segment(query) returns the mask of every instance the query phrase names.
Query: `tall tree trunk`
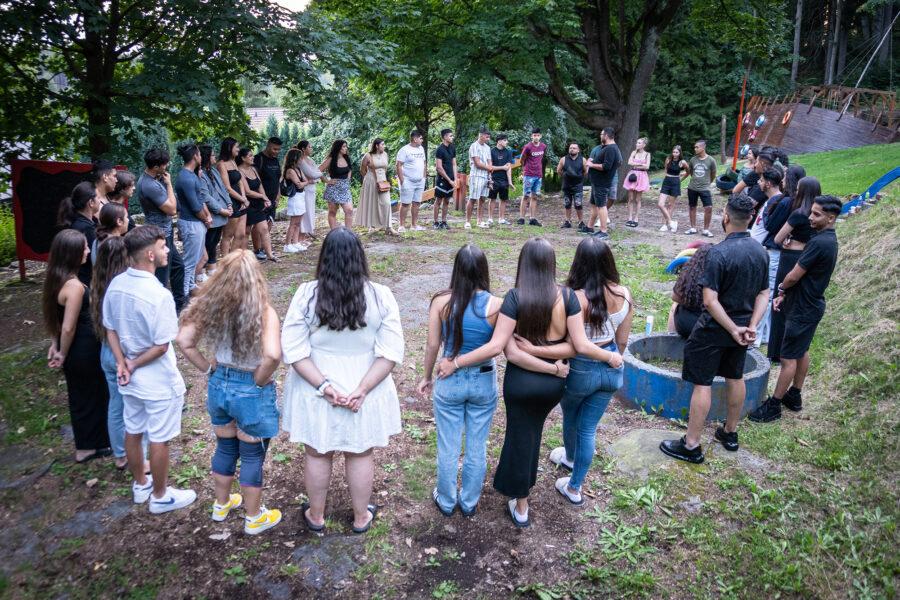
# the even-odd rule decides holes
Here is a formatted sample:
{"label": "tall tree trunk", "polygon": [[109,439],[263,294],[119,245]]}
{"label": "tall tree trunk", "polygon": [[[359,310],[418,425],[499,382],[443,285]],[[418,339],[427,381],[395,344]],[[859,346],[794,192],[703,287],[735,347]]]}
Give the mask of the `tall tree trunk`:
{"label": "tall tree trunk", "polygon": [[[114,75],[115,61],[107,56],[109,47],[104,45],[103,37],[95,30],[88,29],[85,34],[85,57],[83,82],[85,86],[84,107],[88,124],[88,147],[92,159],[96,160],[107,156],[112,147],[112,110],[110,93]],[[115,44],[117,39],[114,38],[106,44]]]}
{"label": "tall tree trunk", "polygon": [[837,64],[835,74],[836,78],[840,78],[844,71],[846,64],[846,58],[850,26],[844,26],[839,33],[839,38],[837,52]]}
{"label": "tall tree trunk", "polygon": [[841,20],[843,9],[842,0],[834,0],[833,9],[830,20],[833,20],[833,26],[830,27],[829,35],[828,50],[826,61],[825,84],[830,85],[833,83],[837,49],[841,26]]}
{"label": "tall tree trunk", "polygon": [[797,0],[794,27],[793,51],[790,82],[792,87],[796,86],[798,74],[800,54],[801,30],[803,8],[803,0]]}
{"label": "tall tree trunk", "polygon": [[[891,26],[894,16],[893,7],[893,3],[887,1],[881,10],[880,26],[878,28],[879,41]],[[886,40],[879,51],[876,60],[879,67],[886,67],[890,58],[891,44],[891,40]]]}

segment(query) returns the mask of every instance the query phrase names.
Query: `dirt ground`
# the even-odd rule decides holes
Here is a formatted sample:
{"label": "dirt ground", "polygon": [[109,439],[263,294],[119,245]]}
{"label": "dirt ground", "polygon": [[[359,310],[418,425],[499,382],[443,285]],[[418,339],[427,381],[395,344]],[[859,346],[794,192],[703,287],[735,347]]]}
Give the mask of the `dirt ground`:
{"label": "dirt ground", "polygon": [[[617,480],[624,481],[602,449],[633,427],[678,430],[671,422],[637,413],[614,401],[598,430],[598,457],[587,480],[585,506],[577,509],[563,503],[552,485],[559,474],[545,457],[531,499],[532,528],[522,531],[510,525],[504,501],[490,486],[505,429],[502,403],[495,415],[488,453],[488,476],[476,516],[441,517],[429,499],[434,479],[434,424],[430,400],[416,396],[414,385],[421,374],[428,300],[448,283],[454,251],[466,240],[481,244],[488,254],[496,293],[512,286],[518,249],[529,235],[545,235],[555,244],[564,269],[581,237],[572,230],[560,230],[561,199],[551,195],[542,204],[543,227],[463,231],[459,215],[453,216],[451,232],[424,231],[397,238],[362,233],[375,280],[390,285],[401,307],[407,347],[406,360],[394,370],[403,410],[403,433],[375,453],[377,466],[373,499],[381,508],[377,524],[367,536],[355,536],[348,530],[351,517],[342,461],[336,460],[328,511],[328,532],[322,537],[306,530],[298,508],[303,498],[303,450],[282,437],[273,441],[266,464],[265,503],[284,511],[284,523],[257,538],[244,535],[238,515],[218,524],[208,518],[213,495],[208,465],[215,443],[206,415],[204,378],[182,359],[178,361],[189,387],[181,435],[172,445],[172,481],[198,490],[199,500],[188,509],[157,517],[130,503],[130,478],[114,468],[111,459],[75,466],[67,427],[53,424],[67,412],[62,376],[40,367],[47,344],[40,319],[41,264],[29,262],[28,283],[18,283],[15,269],[4,273],[0,304],[3,355],[16,356],[14,367],[33,374],[36,396],[26,402],[49,403],[45,436],[0,444],[0,473],[10,473],[0,493],[5,529],[0,535],[4,557],[0,591],[8,597],[59,598],[230,598],[496,598],[540,591],[529,584],[576,581],[581,570],[573,552],[598,540]],[[657,233],[660,220],[653,196],[647,196],[638,230],[624,228],[624,206],[613,209],[613,247],[619,257],[632,256],[636,268],[654,269],[660,276],[640,282],[659,316],[672,281],[660,271],[693,236]],[[265,263],[274,302],[283,317],[296,284],[312,277],[319,243],[302,254],[283,255],[279,263]],[[652,596],[685,595],[691,572],[663,575]],[[545,424],[544,455],[561,441],[561,415],[557,409]],[[657,542],[657,551],[689,559],[675,538]],[[600,587],[582,597],[619,596],[620,592]],[[273,236],[281,249],[286,224],[278,222]],[[680,231],[688,224],[684,197],[679,206]],[[711,230],[722,232],[717,214]]]}

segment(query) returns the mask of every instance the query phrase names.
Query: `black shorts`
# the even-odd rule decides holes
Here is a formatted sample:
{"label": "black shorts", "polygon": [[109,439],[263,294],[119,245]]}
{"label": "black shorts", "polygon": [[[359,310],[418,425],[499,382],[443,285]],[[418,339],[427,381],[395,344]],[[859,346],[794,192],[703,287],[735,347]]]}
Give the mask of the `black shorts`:
{"label": "black shorts", "polygon": [[563,188],[564,206],[565,209],[571,209],[573,204],[577,211],[583,208],[583,187],[580,186],[575,188]]}
{"label": "black shorts", "polygon": [[437,176],[435,184],[435,198],[452,198],[454,191],[453,186],[447,180],[440,176]]}
{"label": "black shorts", "polygon": [[676,331],[682,339],[688,339],[700,317],[700,312],[688,309],[679,304],[675,309],[674,320]]}
{"label": "black shorts", "polygon": [[675,198],[679,197],[681,193],[680,182],[679,178],[665,176],[660,189],[660,193],[666,195],[671,196]]}
{"label": "black shorts", "polygon": [[727,379],[742,379],[746,357],[747,347],[736,345],[721,345],[721,340],[713,339],[705,327],[695,327],[684,347],[684,357],[682,371],[682,379],[687,382],[704,386],[711,386],[715,377],[721,376]]}
{"label": "black shorts", "polygon": [[711,192],[708,190],[699,191],[688,188],[687,193],[689,207],[696,207],[698,203],[698,198],[702,203],[703,207],[712,207],[712,199]]}
{"label": "black shorts", "polygon": [[498,199],[502,201],[508,201],[509,190],[509,186],[505,184],[500,184],[495,181],[493,181],[489,191],[488,199],[494,200]]}
{"label": "black shorts", "polygon": [[780,359],[801,359],[809,349],[819,322],[818,320],[807,322],[795,320],[788,318],[785,322],[780,354]]}
{"label": "black shorts", "polygon": [[599,188],[595,186],[591,186],[591,192],[590,203],[595,206],[600,207],[606,207],[608,198],[610,193],[610,188]]}

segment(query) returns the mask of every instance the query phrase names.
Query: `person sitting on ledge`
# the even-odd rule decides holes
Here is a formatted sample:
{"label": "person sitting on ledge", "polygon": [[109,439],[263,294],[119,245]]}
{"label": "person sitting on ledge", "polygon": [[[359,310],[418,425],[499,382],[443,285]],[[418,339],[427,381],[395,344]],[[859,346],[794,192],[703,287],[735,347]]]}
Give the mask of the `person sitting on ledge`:
{"label": "person sitting on ledge", "polygon": [[729,451],[738,451],[737,425],[746,392],[743,376],[747,347],[755,341],[757,327],[768,303],[768,256],[765,250],[751,238],[747,230],[755,203],[748,195],[741,194],[731,198],[727,203],[723,217],[726,238],[709,251],[705,273],[702,279],[704,308],[697,323],[685,344],[682,379],[694,385],[691,401],[687,434],[679,439],[662,441],[659,448],[662,452],[677,459],[700,464],[704,459],[700,439],[711,404],[711,386],[716,375],[726,378],[727,415],[724,427],[717,427],[715,438]]}
{"label": "person sitting on ledge", "polygon": [[705,272],[711,244],[704,244],[697,248],[690,260],[684,265],[675,283],[672,294],[672,303],[668,318],[667,331],[671,333],[677,333],[685,340],[689,337],[700,316],[703,309],[703,292],[702,277]]}

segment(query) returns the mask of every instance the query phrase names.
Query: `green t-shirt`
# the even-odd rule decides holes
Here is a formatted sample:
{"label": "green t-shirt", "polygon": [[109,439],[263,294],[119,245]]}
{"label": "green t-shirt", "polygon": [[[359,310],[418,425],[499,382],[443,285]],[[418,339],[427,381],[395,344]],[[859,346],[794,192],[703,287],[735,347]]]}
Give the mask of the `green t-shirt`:
{"label": "green t-shirt", "polygon": [[707,190],[711,183],[711,177],[716,165],[716,161],[708,155],[702,159],[695,156],[690,159],[690,163],[692,174],[688,189],[698,191]]}

